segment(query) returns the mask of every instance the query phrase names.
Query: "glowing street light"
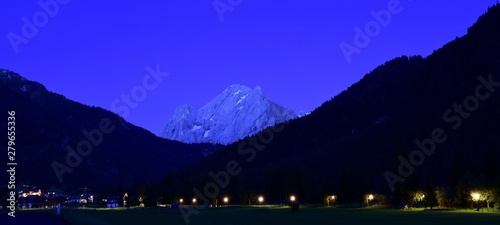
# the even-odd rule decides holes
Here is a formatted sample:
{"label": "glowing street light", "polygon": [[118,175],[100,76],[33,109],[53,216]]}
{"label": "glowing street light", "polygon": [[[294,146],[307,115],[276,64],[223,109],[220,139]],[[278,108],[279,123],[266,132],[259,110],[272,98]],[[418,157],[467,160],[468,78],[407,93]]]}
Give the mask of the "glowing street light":
{"label": "glowing street light", "polygon": [[422,194],[418,197],[418,201],[420,201],[420,202],[424,201],[425,195],[426,194]]}
{"label": "glowing street light", "polygon": [[477,202],[477,200],[478,202],[480,198],[480,194],[476,192],[475,193],[471,193],[472,199]]}
{"label": "glowing street light", "polygon": [[196,201],[196,198],[193,198],[192,201],[193,204],[196,203],[197,199]]}
{"label": "glowing street light", "polygon": [[290,196],[290,201],[293,202],[296,200],[296,197],[293,195]]}
{"label": "glowing street light", "polygon": [[227,204],[229,199],[227,198],[229,197],[224,197],[223,200],[225,204]]}
{"label": "glowing street light", "polygon": [[336,196],[334,195],[330,196],[328,196],[327,199],[327,205],[328,207],[331,199],[332,203],[335,202],[336,198]]}
{"label": "glowing street light", "polygon": [[260,204],[264,201],[264,197],[263,196],[259,196],[258,199],[259,204]]}
{"label": "glowing street light", "polygon": [[183,203],[183,199],[182,198],[178,200],[180,201],[178,202]]}

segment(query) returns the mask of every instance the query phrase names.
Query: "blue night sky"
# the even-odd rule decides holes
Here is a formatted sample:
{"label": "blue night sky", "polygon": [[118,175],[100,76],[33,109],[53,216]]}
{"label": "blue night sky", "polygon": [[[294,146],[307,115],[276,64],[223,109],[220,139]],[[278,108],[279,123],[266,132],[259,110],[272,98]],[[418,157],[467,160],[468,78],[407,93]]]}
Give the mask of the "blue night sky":
{"label": "blue night sky", "polygon": [[[252,88],[259,84],[270,99],[296,111],[314,109],[359,80],[378,65],[401,55],[417,55],[427,56],[447,42],[465,34],[467,30],[496,0],[473,1],[387,0],[365,1],[360,0],[338,1],[326,0],[310,1],[216,0],[224,18],[222,22],[212,0],[182,1],[147,1],[143,2],[58,0],[57,7],[49,6],[50,16],[46,14],[36,0],[22,0],[1,2],[0,48],[1,52],[0,67],[17,72],[28,79],[39,82],[52,91],[84,104],[102,107],[124,116],[127,120],[156,134],[181,104],[191,104],[198,109],[232,84],[238,83]],[[393,11],[390,20],[379,31],[369,30],[373,37],[353,54],[349,64],[339,46],[342,42],[354,46],[355,26],[364,31],[367,24],[378,24],[369,11],[388,10],[388,3]],[[147,66],[155,69],[158,64],[161,71],[170,73],[155,85],[156,80],[148,75]],[[135,93],[137,102],[130,98],[134,106],[127,106],[120,96]],[[26,27],[23,17],[32,22],[36,17],[35,32]],[[52,4],[56,0],[40,0]]]}

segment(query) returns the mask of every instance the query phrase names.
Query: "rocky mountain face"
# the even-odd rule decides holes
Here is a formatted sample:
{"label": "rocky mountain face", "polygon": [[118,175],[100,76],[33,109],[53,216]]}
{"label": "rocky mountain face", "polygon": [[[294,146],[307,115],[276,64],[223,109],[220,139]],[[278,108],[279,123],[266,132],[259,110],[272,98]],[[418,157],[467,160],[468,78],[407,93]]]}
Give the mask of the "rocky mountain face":
{"label": "rocky mountain face", "polygon": [[245,137],[249,135],[254,134],[267,127],[299,117],[293,111],[277,104],[268,99],[264,94],[259,86],[252,89],[242,85],[232,85],[215,98],[201,108],[197,110],[191,105],[185,105],[178,107],[172,119],[167,122],[160,134],[161,137],[188,143],[206,143],[229,144]]}

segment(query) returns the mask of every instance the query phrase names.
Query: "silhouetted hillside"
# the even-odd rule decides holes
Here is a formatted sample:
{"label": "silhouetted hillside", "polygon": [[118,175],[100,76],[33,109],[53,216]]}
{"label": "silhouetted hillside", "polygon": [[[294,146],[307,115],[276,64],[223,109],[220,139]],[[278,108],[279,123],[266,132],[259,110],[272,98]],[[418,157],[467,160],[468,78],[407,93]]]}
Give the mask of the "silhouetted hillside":
{"label": "silhouetted hillside", "polygon": [[[257,144],[252,145],[249,140],[243,140],[221,149],[214,154],[193,165],[168,176],[163,182],[164,186],[173,186],[175,190],[166,197],[183,196],[193,196],[192,187],[203,191],[204,184],[213,181],[208,172],[225,171],[228,162],[235,160],[241,168],[241,175],[231,176],[229,186],[219,194],[229,193],[235,201],[245,202],[250,194],[265,194],[268,202],[285,202],[290,192],[298,195],[301,200],[307,202],[321,202],[324,196],[334,193],[339,195],[341,201],[362,201],[362,196],[369,192],[387,194],[397,199],[402,191],[443,184],[455,187],[467,172],[482,175],[484,185],[499,182],[500,148],[500,85],[486,87],[484,83],[500,81],[500,5],[489,9],[468,31],[467,35],[455,39],[426,58],[418,56],[396,58],[376,68],[361,80],[318,108],[308,116],[292,121],[280,132],[264,131],[255,136]],[[434,136],[447,140],[437,145],[431,155],[424,155],[423,161],[408,178],[398,173],[399,155],[408,161],[410,153],[419,148],[414,140],[423,141]],[[405,181],[396,183],[393,193],[385,179],[386,170],[401,177]],[[459,104],[467,106],[453,106]]]}
{"label": "silhouetted hillside", "polygon": [[[150,181],[161,179],[166,172],[187,165],[200,159],[206,154],[214,151],[217,146],[202,144],[189,145],[157,137],[148,131],[127,122],[115,114],[101,108],[86,106],[67,99],[60,95],[47,91],[43,85],[27,80],[12,71],[0,70],[0,110],[3,116],[0,122],[0,126],[3,130],[7,130],[7,111],[15,111],[16,156],[17,166],[16,181],[18,185],[25,184],[36,185],[43,188],[54,187],[70,190],[80,187],[86,186],[95,191],[106,189],[110,187],[125,187]],[[78,153],[81,159],[69,156],[71,150]],[[7,135],[1,135],[2,143],[7,143]],[[60,181],[53,167],[62,174]],[[70,158],[70,163],[66,162],[66,157]],[[86,137],[84,130],[88,133]],[[5,177],[6,173],[1,176]]]}

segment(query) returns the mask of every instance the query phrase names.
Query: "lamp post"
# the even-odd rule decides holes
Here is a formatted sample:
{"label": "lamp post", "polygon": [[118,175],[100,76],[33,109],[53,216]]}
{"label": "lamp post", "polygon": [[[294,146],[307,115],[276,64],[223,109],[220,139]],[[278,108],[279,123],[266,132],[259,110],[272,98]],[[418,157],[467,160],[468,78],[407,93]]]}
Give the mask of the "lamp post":
{"label": "lamp post", "polygon": [[374,199],[374,196],[371,194],[369,194],[366,199],[367,203],[367,206],[369,206],[369,202]]}
{"label": "lamp post", "polygon": [[129,208],[129,207],[127,203],[128,199],[128,193],[125,193],[123,197],[123,206],[127,208],[128,210]]}
{"label": "lamp post", "polygon": [[228,200],[229,201],[228,197],[224,197],[223,199],[224,205],[225,203],[227,207],[228,204]]}
{"label": "lamp post", "polygon": [[295,196],[293,195],[291,195],[290,198],[290,206],[292,210],[292,212],[297,212],[299,208],[299,203],[295,200],[297,200]]}
{"label": "lamp post", "polygon": [[329,205],[331,199],[332,203],[334,203],[336,199],[336,196],[334,195],[330,196],[328,196],[327,199],[327,206],[331,206]]}
{"label": "lamp post", "polygon": [[476,204],[477,209],[475,210],[479,211],[478,203],[480,199],[481,195],[479,193],[475,192],[473,192],[472,194],[471,192],[472,199]]}

